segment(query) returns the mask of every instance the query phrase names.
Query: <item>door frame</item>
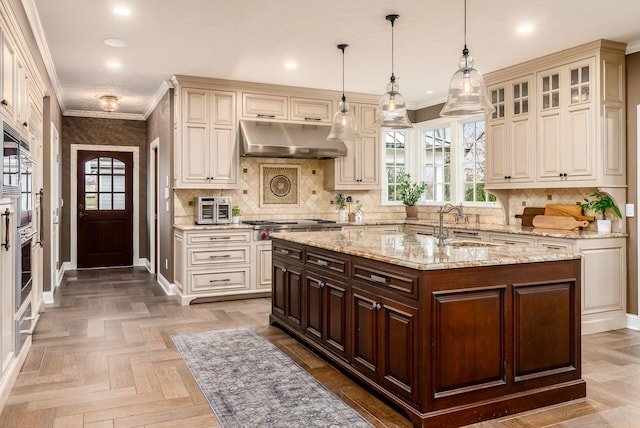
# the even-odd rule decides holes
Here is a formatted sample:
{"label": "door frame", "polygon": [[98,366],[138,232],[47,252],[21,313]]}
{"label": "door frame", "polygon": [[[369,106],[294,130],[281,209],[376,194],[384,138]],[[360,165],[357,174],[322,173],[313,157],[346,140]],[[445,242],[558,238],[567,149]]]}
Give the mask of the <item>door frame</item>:
{"label": "door frame", "polygon": [[156,156],[154,156],[154,151],[157,151],[157,159],[160,160],[159,136],[150,143],[149,156],[148,182],[147,217],[148,220],[147,227],[149,234],[149,261],[148,270],[152,273],[159,273],[157,260],[156,245],[159,252],[160,244],[160,234],[156,233],[155,222],[160,220],[154,218],[154,212],[160,213],[160,198],[158,194],[156,209],[154,211],[154,202],[156,199],[156,193],[160,190],[159,173],[156,177]]}
{"label": "door frame", "polygon": [[[119,146],[71,144],[71,171],[77,171],[78,151],[97,151],[120,152],[133,152],[133,255],[133,266],[144,266],[145,262],[139,259],[139,192],[140,188],[139,183],[139,148],[134,146]],[[77,269],[77,220],[78,212],[77,189],[77,173],[71,173],[70,176],[70,241],[71,263],[71,269]]]}

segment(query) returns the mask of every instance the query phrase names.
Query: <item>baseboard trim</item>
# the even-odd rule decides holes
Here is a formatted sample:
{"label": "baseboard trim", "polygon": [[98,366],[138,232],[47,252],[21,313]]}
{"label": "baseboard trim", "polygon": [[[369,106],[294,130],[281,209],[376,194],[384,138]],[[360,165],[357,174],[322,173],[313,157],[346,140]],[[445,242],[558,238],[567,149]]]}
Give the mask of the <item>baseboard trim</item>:
{"label": "baseboard trim", "polygon": [[0,378],[0,411],[4,408],[21,369],[26,359],[28,353],[31,347],[32,338],[30,335],[23,345],[19,354],[13,358],[6,370]]}
{"label": "baseboard trim", "polygon": [[633,330],[640,331],[640,317],[639,315],[631,314],[627,314],[627,328]]}
{"label": "baseboard trim", "polygon": [[142,266],[148,269],[149,271],[150,261],[145,258],[137,258],[139,259],[134,260],[134,266]]}
{"label": "baseboard trim", "polygon": [[52,291],[45,291],[47,292],[43,292],[43,301],[45,305],[54,303],[54,292]]}
{"label": "baseboard trim", "polygon": [[165,278],[160,274],[158,274],[157,279],[158,284],[162,287],[165,294],[169,296],[173,296],[176,295],[175,288],[173,284],[171,283]]}

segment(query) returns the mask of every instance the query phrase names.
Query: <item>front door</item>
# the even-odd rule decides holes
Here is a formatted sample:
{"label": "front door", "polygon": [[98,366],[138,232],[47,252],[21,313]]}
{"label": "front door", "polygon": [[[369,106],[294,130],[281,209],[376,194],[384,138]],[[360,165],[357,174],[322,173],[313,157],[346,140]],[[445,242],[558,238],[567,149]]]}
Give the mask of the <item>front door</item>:
{"label": "front door", "polygon": [[79,268],[114,266],[128,266],[133,264],[133,156],[131,152],[78,151],[78,169],[77,173],[78,193],[78,210],[77,260]]}

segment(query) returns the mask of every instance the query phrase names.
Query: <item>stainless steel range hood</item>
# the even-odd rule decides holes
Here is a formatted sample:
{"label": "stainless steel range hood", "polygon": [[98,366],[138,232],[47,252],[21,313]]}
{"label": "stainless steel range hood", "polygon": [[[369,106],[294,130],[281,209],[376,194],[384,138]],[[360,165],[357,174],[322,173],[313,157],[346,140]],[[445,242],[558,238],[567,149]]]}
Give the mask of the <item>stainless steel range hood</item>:
{"label": "stainless steel range hood", "polygon": [[327,142],[327,137],[330,131],[331,127],[327,125],[315,124],[298,124],[240,120],[241,156],[264,157],[295,158],[327,159],[346,156],[347,148],[343,142]]}

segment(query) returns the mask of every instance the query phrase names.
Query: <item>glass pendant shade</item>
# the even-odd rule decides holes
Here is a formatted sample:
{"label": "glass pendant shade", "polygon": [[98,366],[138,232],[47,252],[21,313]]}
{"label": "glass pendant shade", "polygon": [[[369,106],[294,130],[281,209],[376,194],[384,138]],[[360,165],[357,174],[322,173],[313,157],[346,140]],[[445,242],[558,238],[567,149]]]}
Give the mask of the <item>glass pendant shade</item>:
{"label": "glass pendant shade", "polygon": [[473,67],[473,58],[466,53],[461,57],[459,65],[459,70],[455,72],[450,81],[447,101],[440,113],[441,116],[464,116],[488,113],[492,113],[495,109],[489,100],[482,75]]}
{"label": "glass pendant shade", "polygon": [[349,110],[349,105],[344,98],[338,103],[338,109],[335,113],[331,130],[327,138],[328,141],[335,142],[354,141],[360,137],[356,120],[353,112]]}
{"label": "glass pendant shade", "polygon": [[407,129],[413,127],[409,119],[404,98],[398,91],[399,86],[393,77],[387,85],[387,91],[382,97],[379,103],[379,113],[376,125],[384,128],[399,129]]}
{"label": "glass pendant shade", "polygon": [[342,51],[342,97],[338,104],[338,109],[334,116],[331,130],[327,138],[328,141],[333,142],[339,142],[354,141],[360,137],[356,120],[352,111],[350,111],[344,92],[344,54],[347,44],[340,44],[336,47]]}
{"label": "glass pendant shade", "polygon": [[391,23],[392,45],[391,55],[392,63],[392,71],[390,80],[386,87],[386,92],[381,98],[379,104],[378,116],[375,125],[382,128],[399,129],[405,129],[413,127],[408,117],[406,106],[404,98],[399,92],[399,87],[394,74],[394,26],[395,22],[399,17],[399,15],[394,14],[384,17]]}

